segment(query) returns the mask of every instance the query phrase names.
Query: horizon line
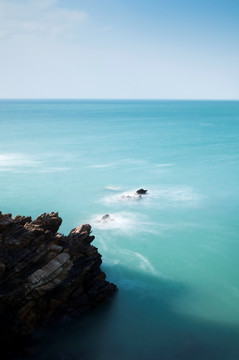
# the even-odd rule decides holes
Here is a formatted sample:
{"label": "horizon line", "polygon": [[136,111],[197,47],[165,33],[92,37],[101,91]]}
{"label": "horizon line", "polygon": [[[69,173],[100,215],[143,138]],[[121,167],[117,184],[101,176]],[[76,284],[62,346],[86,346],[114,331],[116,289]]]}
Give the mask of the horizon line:
{"label": "horizon line", "polygon": [[221,98],[75,98],[77,97],[67,98],[62,97],[54,98],[55,97],[49,98],[43,98],[39,97],[29,98],[18,98],[12,97],[14,98],[0,98],[0,101],[4,100],[57,100],[66,100],[87,101],[239,101],[239,97],[238,99],[234,98],[229,99]]}

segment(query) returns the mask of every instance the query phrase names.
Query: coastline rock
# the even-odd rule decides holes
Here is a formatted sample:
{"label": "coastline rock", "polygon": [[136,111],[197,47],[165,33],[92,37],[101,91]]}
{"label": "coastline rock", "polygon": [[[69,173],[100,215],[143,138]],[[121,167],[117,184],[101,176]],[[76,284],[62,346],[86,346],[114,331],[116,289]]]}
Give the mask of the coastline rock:
{"label": "coastline rock", "polygon": [[91,226],[86,224],[73,229],[67,237],[57,232],[63,220],[55,213],[43,214],[33,221],[31,217],[17,216],[12,218],[11,214],[3,215],[0,211],[0,319],[1,323],[0,336],[2,341],[9,341],[10,338],[14,344],[14,339],[29,335],[35,329],[43,325],[68,314],[78,314],[88,310],[106,299],[114,293],[117,288],[114,284],[108,282],[105,275],[100,268],[102,261],[96,247],[90,245],[94,238],[91,234]]}

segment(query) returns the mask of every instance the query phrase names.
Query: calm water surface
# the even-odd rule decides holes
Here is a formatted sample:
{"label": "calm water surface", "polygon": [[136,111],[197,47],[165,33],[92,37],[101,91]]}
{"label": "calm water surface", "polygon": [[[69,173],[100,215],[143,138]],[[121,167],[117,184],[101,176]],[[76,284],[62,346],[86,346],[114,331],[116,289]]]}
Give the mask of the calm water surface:
{"label": "calm water surface", "polygon": [[[39,360],[57,359],[88,360],[172,360],[176,359],[189,360],[239,360],[239,277],[238,257],[239,249],[238,203],[239,155],[239,102],[181,101],[2,101],[0,107],[0,211],[36,217],[43,212],[58,211],[63,219],[62,232],[67,233],[74,227],[83,223],[90,223],[95,237],[94,244],[103,256],[103,267],[108,279],[118,284],[119,292],[111,301],[81,318],[51,330],[39,340],[41,351],[33,358]],[[140,199],[135,198],[134,191],[141,187],[148,189],[148,194]],[[114,220],[103,225],[97,221],[107,212]]]}

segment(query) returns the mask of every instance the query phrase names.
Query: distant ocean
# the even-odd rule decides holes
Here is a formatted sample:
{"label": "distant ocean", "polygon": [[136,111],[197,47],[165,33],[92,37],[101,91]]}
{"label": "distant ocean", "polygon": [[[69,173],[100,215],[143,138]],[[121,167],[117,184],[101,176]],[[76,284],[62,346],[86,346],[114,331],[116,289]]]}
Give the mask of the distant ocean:
{"label": "distant ocean", "polygon": [[[44,212],[58,211],[63,220],[60,232],[67,233],[73,228],[83,223],[91,223],[94,243],[103,257],[103,270],[107,273],[107,278],[119,286],[119,292],[112,300],[92,312],[48,332],[38,339],[40,349],[34,360],[232,360],[239,360],[239,149],[239,101],[152,101],[0,100],[0,210],[5,213],[37,216]],[[148,193],[139,199],[134,194],[138,188],[148,189]],[[103,223],[99,221],[104,214],[109,214],[113,220]]]}

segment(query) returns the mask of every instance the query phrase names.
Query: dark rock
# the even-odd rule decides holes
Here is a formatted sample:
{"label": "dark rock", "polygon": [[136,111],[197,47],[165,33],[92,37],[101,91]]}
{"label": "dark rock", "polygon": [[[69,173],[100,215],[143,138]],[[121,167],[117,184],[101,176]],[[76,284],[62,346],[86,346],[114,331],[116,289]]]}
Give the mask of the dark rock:
{"label": "dark rock", "polygon": [[146,194],[148,190],[145,190],[141,188],[141,189],[138,190],[137,189],[136,194],[141,195]]}
{"label": "dark rock", "polygon": [[91,226],[86,224],[73,229],[67,237],[57,232],[62,221],[57,213],[43,214],[33,221],[28,217],[17,216],[12,219],[11,214],[3,215],[0,211],[0,319],[1,323],[0,336],[2,341],[14,341],[30,334],[36,328],[68,314],[78,314],[95,306],[106,299],[115,292],[116,286],[105,280],[105,274],[100,270],[101,256],[91,242],[95,239],[91,234]]}
{"label": "dark rock", "polygon": [[104,214],[106,215],[103,215],[101,219],[96,222],[101,223],[106,223],[110,221],[114,221],[114,218],[113,220],[109,214]]}
{"label": "dark rock", "polygon": [[110,216],[109,214],[105,214],[104,216],[103,214],[102,220],[107,220],[111,217]]}

